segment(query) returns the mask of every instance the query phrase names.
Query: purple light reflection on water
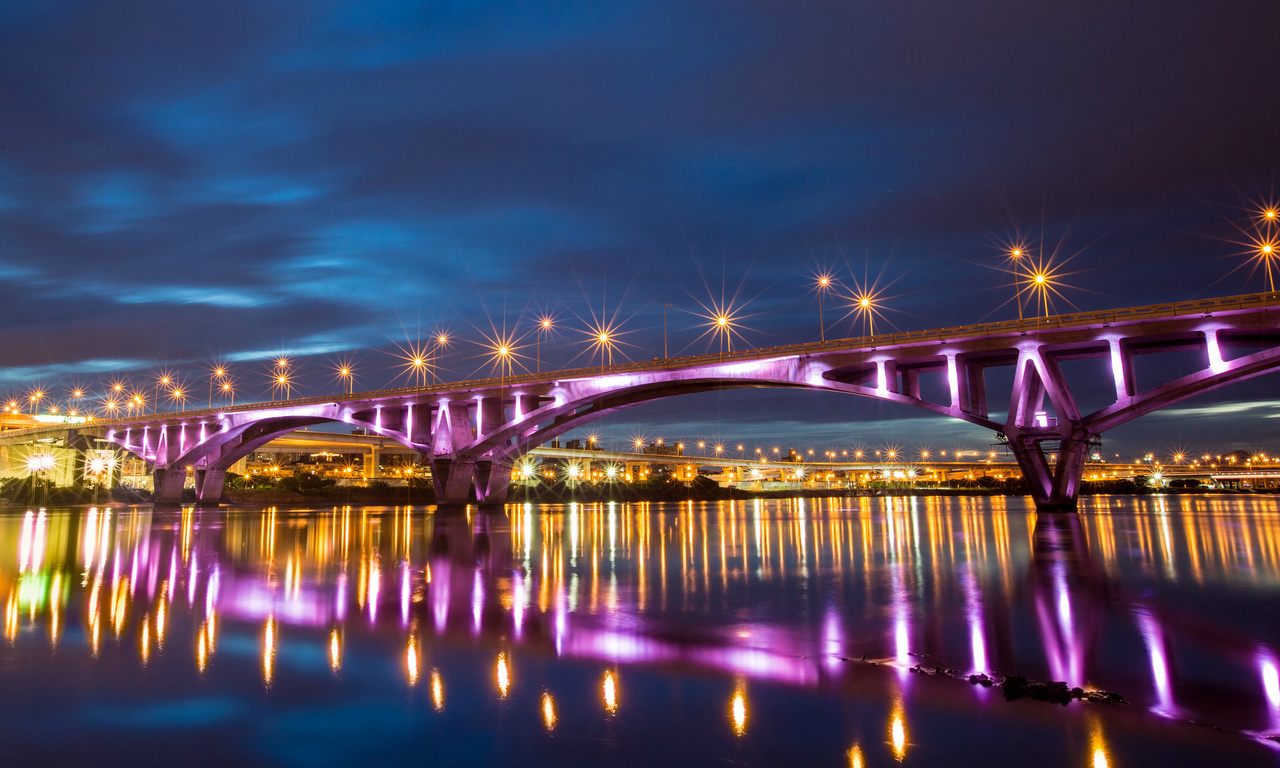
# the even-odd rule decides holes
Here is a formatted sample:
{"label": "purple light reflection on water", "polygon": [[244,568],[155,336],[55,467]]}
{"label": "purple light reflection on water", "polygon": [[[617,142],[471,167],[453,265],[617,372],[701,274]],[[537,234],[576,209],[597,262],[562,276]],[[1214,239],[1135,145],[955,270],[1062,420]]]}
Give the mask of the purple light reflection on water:
{"label": "purple light reflection on water", "polygon": [[1263,685],[1263,689],[1269,710],[1271,728],[1276,731],[1280,731],[1280,672],[1275,655],[1269,650],[1265,648],[1260,648],[1258,654],[1258,663]]}
{"label": "purple light reflection on water", "polygon": [[1085,683],[1081,645],[1082,640],[1073,622],[1070,592],[1066,579],[1065,568],[1061,563],[1055,563],[1052,569],[1052,595],[1036,594],[1035,607],[1050,672],[1055,680],[1065,681],[1072,686],[1081,686]]}
{"label": "purple light reflection on water", "polygon": [[219,614],[251,621],[262,621],[274,616],[276,621],[289,624],[315,627],[328,626],[334,618],[331,602],[325,594],[312,587],[300,588],[291,594],[284,594],[265,582],[236,578],[221,587],[216,609]]}
{"label": "purple light reflection on water", "polygon": [[983,673],[989,671],[982,619],[982,610],[980,593],[972,566],[964,571],[962,578],[965,596],[966,614],[969,626],[970,644],[972,652],[972,672]]}
{"label": "purple light reflection on water", "polygon": [[844,643],[841,624],[835,605],[830,605],[824,614],[823,629],[822,658],[826,666],[830,669],[839,668],[842,664],[840,657],[844,652]]}
{"label": "purple light reflection on water", "polygon": [[1151,665],[1153,684],[1156,696],[1156,704],[1152,709],[1155,713],[1168,717],[1176,716],[1177,710],[1173,697],[1170,675],[1163,635],[1158,623],[1149,611],[1139,607],[1135,612],[1137,616],[1139,628],[1146,645]]}
{"label": "purple light reflection on water", "polygon": [[473,575],[472,598],[473,634],[478,635],[481,630],[485,599],[484,579],[481,572],[478,568]]}

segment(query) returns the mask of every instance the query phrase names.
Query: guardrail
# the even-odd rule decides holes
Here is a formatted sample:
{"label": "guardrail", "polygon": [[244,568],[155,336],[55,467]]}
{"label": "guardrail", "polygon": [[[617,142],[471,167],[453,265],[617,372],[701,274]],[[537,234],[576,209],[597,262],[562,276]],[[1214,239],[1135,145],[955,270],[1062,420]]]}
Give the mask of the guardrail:
{"label": "guardrail", "polygon": [[[601,368],[587,367],[541,373],[494,377],[418,387],[405,387],[334,396],[329,395],[267,403],[250,403],[234,406],[155,414],[149,419],[128,417],[113,419],[95,419],[86,424],[92,428],[120,426],[215,417],[227,414],[330,403],[354,403],[400,397],[419,397],[430,394],[446,394],[630,373],[654,372],[695,367],[701,364],[746,361],[837,351],[869,350],[914,343],[1059,330],[1109,323],[1136,323],[1229,311],[1280,309],[1280,291],[1060,315],[1034,319],[1014,320],[787,345],[716,354],[709,354],[624,363]],[[72,428],[84,425],[51,425],[0,432],[0,437],[14,437]]]}

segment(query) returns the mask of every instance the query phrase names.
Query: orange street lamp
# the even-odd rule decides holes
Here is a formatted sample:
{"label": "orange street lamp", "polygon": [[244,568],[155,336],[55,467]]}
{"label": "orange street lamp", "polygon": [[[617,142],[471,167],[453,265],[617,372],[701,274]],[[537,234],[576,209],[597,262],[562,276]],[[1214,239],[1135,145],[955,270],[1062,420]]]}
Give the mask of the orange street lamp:
{"label": "orange street lamp", "polygon": [[1014,263],[1015,297],[1017,305],[1019,321],[1023,321],[1023,314],[1019,278],[1019,261],[1024,253],[1023,249],[1019,247],[1014,247],[1009,252],[1009,257]]}

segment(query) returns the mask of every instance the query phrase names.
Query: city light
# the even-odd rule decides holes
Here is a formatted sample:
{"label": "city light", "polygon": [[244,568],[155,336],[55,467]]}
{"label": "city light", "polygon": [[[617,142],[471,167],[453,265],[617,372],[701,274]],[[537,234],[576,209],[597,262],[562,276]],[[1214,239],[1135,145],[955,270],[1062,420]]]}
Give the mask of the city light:
{"label": "city light", "polygon": [[56,465],[56,460],[53,455],[44,453],[30,454],[25,461],[25,466],[28,472],[36,474],[53,469]]}

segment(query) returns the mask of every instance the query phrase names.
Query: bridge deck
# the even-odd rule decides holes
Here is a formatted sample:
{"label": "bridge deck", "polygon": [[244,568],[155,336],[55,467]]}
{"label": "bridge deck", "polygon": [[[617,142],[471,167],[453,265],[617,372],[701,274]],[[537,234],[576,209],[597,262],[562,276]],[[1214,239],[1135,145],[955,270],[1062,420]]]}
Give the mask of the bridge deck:
{"label": "bridge deck", "polygon": [[[1068,314],[1019,321],[1014,320],[769,347],[716,354],[695,355],[618,364],[599,368],[590,367],[399,388],[220,407],[111,419],[94,419],[87,425],[92,428],[134,425],[178,419],[189,419],[326,403],[345,403],[438,393],[444,394],[574,380],[605,375],[668,371],[715,363],[726,363],[838,352],[870,351],[912,345],[980,338],[997,338],[1047,332],[1149,323],[1164,320],[1275,310],[1280,310],[1280,291]],[[64,430],[73,425],[57,424],[0,432],[0,439]]]}

